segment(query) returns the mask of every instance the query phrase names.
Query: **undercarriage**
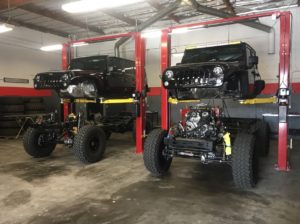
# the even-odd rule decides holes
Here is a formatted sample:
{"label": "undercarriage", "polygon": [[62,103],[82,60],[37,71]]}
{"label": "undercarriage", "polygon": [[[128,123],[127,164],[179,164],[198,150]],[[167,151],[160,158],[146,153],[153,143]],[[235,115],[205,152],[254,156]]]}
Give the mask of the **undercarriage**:
{"label": "undercarriage", "polygon": [[101,160],[105,149],[106,139],[107,141],[112,133],[123,133],[128,131],[132,131],[134,125],[135,119],[134,115],[130,113],[121,114],[112,116],[107,116],[103,117],[99,114],[95,114],[92,120],[86,121],[82,113],[78,113],[78,115],[70,114],[65,121],[59,121],[57,113],[50,113],[39,117],[36,121],[27,131],[24,136],[24,147],[26,152],[33,157],[45,157],[50,155],[55,148],[57,144],[62,144],[70,148],[72,148],[75,155],[82,163],[93,163]]}
{"label": "undercarriage", "polygon": [[147,169],[155,176],[162,176],[167,172],[171,164],[173,158],[178,157],[188,158],[197,160],[204,164],[213,163],[222,163],[230,165],[232,169],[233,178],[236,185],[241,188],[250,188],[256,185],[257,178],[258,164],[259,156],[267,156],[269,148],[269,129],[268,124],[259,119],[232,118],[224,116],[221,108],[208,106],[203,104],[183,109],[181,111],[182,120],[171,127],[168,131],[157,129],[150,133],[145,143],[144,162]]}

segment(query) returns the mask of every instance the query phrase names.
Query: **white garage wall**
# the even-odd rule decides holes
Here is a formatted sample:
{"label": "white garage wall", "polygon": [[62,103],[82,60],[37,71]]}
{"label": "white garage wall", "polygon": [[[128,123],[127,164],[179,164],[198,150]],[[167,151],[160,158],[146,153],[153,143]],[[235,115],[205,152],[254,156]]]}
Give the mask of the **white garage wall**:
{"label": "white garage wall", "polygon": [[[52,70],[56,70],[61,68],[61,52],[44,52],[39,50],[40,46],[66,42],[66,39],[62,38],[56,36],[35,31],[20,27],[16,27],[13,31],[5,33],[0,34],[0,86],[28,87],[32,87],[32,80],[35,74],[39,72],[47,71]],[[18,78],[23,78],[30,79],[30,84],[19,84],[3,83],[3,77]]]}

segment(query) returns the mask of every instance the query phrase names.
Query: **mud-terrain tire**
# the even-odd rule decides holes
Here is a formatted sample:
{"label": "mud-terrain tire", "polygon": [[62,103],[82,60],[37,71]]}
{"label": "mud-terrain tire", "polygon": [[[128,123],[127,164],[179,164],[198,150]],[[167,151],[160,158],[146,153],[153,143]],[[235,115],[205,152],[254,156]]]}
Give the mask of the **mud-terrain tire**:
{"label": "mud-terrain tire", "polygon": [[0,109],[0,112],[4,114],[17,113],[23,113],[24,111],[24,105],[2,105]]}
{"label": "mud-terrain tire", "polygon": [[255,149],[255,136],[251,134],[245,133],[238,133],[234,142],[233,148],[232,161],[232,174],[234,182],[237,187],[241,189],[249,189],[255,187],[257,182],[258,166],[258,156]]}
{"label": "mud-terrain tire", "polygon": [[263,121],[261,122],[260,123],[258,129],[256,133],[256,142],[259,144],[256,144],[257,149],[261,157],[267,157],[269,153],[270,141],[270,129],[269,124]]}
{"label": "mud-terrain tire", "polygon": [[102,129],[102,128],[92,125],[86,125],[79,130],[78,134],[74,137],[73,151],[76,157],[83,163],[88,164],[97,162],[101,160],[103,156],[105,150],[106,144],[106,137],[105,133]]}
{"label": "mud-terrain tire", "polygon": [[159,129],[154,129],[148,136],[145,141],[143,158],[144,160],[144,164],[147,169],[151,174],[151,175],[156,177],[160,177],[167,173],[170,167],[172,160],[172,158],[168,158],[164,157],[162,153],[164,148],[164,139],[167,135],[167,131]]}
{"label": "mud-terrain tire", "polygon": [[25,106],[25,111],[41,111],[45,110],[45,105],[42,103],[26,103]]}
{"label": "mud-terrain tire", "polygon": [[41,144],[39,143],[40,139],[39,139],[41,135],[45,133],[42,129],[38,128],[28,128],[23,137],[23,145],[26,152],[31,156],[35,158],[38,158],[50,156],[56,146],[56,143],[50,143],[46,145],[45,144]]}

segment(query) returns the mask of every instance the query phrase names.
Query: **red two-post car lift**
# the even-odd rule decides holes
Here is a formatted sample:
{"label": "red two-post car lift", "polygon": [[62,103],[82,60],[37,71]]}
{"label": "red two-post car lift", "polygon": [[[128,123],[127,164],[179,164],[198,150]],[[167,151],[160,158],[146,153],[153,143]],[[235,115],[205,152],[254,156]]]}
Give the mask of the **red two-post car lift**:
{"label": "red two-post car lift", "polygon": [[[84,43],[93,43],[107,41],[114,39],[125,37],[132,37],[135,42],[135,54],[136,76],[136,93],[140,93],[140,97],[138,99],[139,102],[136,102],[139,107],[139,112],[136,118],[136,153],[143,153],[143,147],[145,124],[145,98],[142,93],[143,93],[145,83],[145,40],[142,38],[140,33],[132,32],[124,33],[112,35],[103,36],[92,38],[83,39],[71,41],[63,45],[62,54],[62,69],[64,70],[68,69],[69,62],[72,56],[71,53],[71,47],[73,44]],[[69,115],[71,107],[69,103],[64,103],[63,108],[65,119]]]}
{"label": "red two-post car lift", "polygon": [[[278,112],[279,118],[278,141],[278,161],[276,165],[277,169],[281,171],[289,171],[288,156],[288,110],[289,106],[290,68],[291,24],[291,12],[270,11],[265,13],[248,15],[222,19],[218,19],[214,20],[171,27],[167,29],[162,30],[161,43],[161,67],[162,73],[170,64],[171,35],[169,35],[173,30],[183,28],[200,27],[212,25],[222,25],[230,23],[239,22],[258,19],[262,17],[275,16],[280,20],[280,39],[279,62],[279,74],[278,97],[278,102],[279,108]],[[161,105],[162,125],[162,129],[168,130],[170,125],[170,105],[168,101],[168,91],[162,85],[161,90]]]}

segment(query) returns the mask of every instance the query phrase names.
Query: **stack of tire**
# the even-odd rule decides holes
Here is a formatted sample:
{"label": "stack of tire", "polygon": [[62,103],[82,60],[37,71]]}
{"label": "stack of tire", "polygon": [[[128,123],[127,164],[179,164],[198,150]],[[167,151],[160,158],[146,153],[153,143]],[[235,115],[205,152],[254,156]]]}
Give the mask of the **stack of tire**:
{"label": "stack of tire", "polygon": [[16,120],[15,116],[22,115],[23,115],[25,111],[23,99],[19,98],[10,97],[6,97],[4,98],[0,98],[0,105],[1,103],[0,112],[1,116],[0,117],[0,136],[15,136],[19,133],[20,127]]}
{"label": "stack of tire", "polygon": [[25,100],[24,104],[25,114],[29,114],[27,115],[34,114],[38,114],[45,113],[45,106],[43,100],[43,98],[30,98],[26,100]]}
{"label": "stack of tire", "polygon": [[45,111],[45,107],[42,98],[29,98],[27,99],[19,97],[1,97],[0,100],[0,136],[16,136],[20,130],[20,125],[22,125],[18,123],[16,118],[20,115],[31,115],[42,113],[46,112]]}

